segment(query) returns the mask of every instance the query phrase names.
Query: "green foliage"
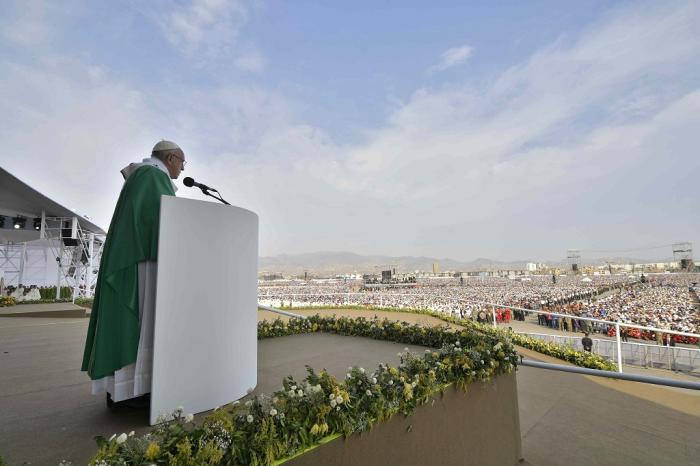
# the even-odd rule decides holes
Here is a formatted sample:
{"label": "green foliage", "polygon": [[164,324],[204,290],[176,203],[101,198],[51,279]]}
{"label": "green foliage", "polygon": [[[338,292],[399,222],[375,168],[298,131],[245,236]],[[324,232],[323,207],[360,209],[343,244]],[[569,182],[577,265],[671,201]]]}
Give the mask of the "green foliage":
{"label": "green foliage", "polygon": [[243,406],[237,401],[212,413],[198,427],[179,409],[172,414],[172,420],[159,424],[145,436],[121,435],[108,439],[96,438],[99,450],[90,464],[149,464],[196,465],[202,464],[253,465],[269,465],[282,458],[289,457],[317,444],[326,437],[362,432],[398,413],[409,415],[419,406],[438,394],[449,384],[464,388],[476,381],[487,381],[501,374],[511,373],[515,368],[517,356],[513,345],[505,333],[492,334],[477,328],[451,329],[446,326],[428,328],[389,320],[339,317],[323,317],[317,315],[304,319],[263,321],[258,324],[258,339],[303,333],[324,332],[365,337],[430,347],[422,354],[412,354],[406,349],[401,354],[401,364],[396,368],[382,363],[372,374],[359,367],[349,367],[344,381],[338,381],[324,370],[319,372],[307,366],[307,376],[299,382],[289,375],[282,382],[282,388],[269,396],[263,395],[247,400]]}
{"label": "green foliage", "polygon": [[[56,299],[56,287],[55,286],[49,287],[38,288],[41,296],[41,300],[52,300]],[[70,287],[62,286],[60,292],[59,299],[68,300],[72,299],[72,288]]]}
{"label": "green foliage", "polygon": [[75,299],[74,303],[79,306],[90,308],[92,308],[93,302],[93,298],[84,298],[80,297]]}

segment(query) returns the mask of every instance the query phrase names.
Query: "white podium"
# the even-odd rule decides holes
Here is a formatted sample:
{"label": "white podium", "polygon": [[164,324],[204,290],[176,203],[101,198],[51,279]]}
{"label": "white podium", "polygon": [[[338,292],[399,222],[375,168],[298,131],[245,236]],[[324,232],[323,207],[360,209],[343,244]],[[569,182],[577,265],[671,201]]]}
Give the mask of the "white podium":
{"label": "white podium", "polygon": [[183,406],[186,413],[200,413],[239,399],[257,385],[257,296],[258,218],[255,213],[241,208],[210,202],[166,196],[162,196],[160,220],[150,423],[154,425],[159,415],[169,415],[179,406]]}

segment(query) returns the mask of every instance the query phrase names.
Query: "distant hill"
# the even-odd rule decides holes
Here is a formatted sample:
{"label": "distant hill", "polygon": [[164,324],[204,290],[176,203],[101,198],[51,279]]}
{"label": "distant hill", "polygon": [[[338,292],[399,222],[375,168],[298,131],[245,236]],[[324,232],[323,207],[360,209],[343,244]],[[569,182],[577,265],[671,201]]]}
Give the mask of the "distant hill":
{"label": "distant hill", "polygon": [[[439,258],[420,256],[402,256],[362,255],[350,252],[324,251],[318,252],[291,255],[287,254],[259,258],[259,272],[301,275],[305,272],[316,275],[327,275],[351,273],[377,273],[394,267],[398,273],[413,272],[417,270],[424,271],[432,271],[433,263],[438,263],[440,271],[523,270],[528,262],[544,262],[536,259],[509,261],[501,261],[484,258],[478,258],[471,261],[459,261],[447,258]],[[581,265],[602,265],[606,263],[624,264],[654,262],[671,262],[673,258],[655,259],[645,259],[621,257],[612,257],[589,259],[583,257]],[[566,261],[543,261],[552,266],[567,267]]]}
{"label": "distant hill", "polygon": [[527,261],[503,262],[482,258],[467,262],[458,261],[447,258],[436,258],[421,256],[366,256],[349,252],[316,252],[294,255],[283,254],[271,257],[259,257],[259,271],[264,272],[275,272],[289,274],[302,274],[306,271],[315,274],[368,273],[377,273],[383,270],[395,268],[397,273],[412,272],[417,270],[432,271],[433,264],[437,262],[440,271],[460,271],[502,269],[519,269],[524,268]]}

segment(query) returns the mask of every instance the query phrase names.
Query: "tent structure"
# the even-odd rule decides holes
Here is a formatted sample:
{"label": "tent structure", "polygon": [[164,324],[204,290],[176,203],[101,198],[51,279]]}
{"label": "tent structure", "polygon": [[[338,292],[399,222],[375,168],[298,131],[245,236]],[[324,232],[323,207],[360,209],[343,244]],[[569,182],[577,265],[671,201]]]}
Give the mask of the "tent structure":
{"label": "tent structure", "polygon": [[107,233],[89,219],[79,215],[38,191],[0,167],[0,276],[5,286],[33,285],[44,286],[56,286],[57,298],[62,286],[68,286],[74,289],[73,297],[93,295],[102,246]]}

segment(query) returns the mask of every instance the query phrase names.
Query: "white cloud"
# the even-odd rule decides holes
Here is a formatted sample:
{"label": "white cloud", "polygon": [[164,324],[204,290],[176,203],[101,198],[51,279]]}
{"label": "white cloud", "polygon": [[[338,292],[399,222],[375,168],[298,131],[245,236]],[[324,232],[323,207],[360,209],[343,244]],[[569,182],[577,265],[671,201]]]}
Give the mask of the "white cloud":
{"label": "white cloud", "polygon": [[473,47],[464,44],[463,46],[451,48],[442,53],[438,64],[434,65],[431,69],[432,72],[439,72],[466,62],[471,56],[473,51]]}
{"label": "white cloud", "polygon": [[[167,83],[149,95],[112,77],[109,69],[73,59],[46,57],[35,65],[0,62],[0,164],[26,179],[31,176],[95,218],[108,219],[120,184],[117,169],[142,155],[160,137],[171,137],[185,148],[189,161],[186,174],[218,187],[229,201],[260,213],[262,254],[330,249],[393,254],[421,254],[462,258],[485,256],[498,258],[555,257],[569,248],[650,242],[683,239],[699,242],[700,217],[687,214],[693,209],[691,177],[700,171],[695,138],[700,119],[700,89],[687,84],[700,67],[700,7],[695,1],[682,4],[631,5],[611,12],[578,37],[559,40],[502,73],[492,84],[477,86],[467,82],[457,86],[419,89],[361,144],[340,147],[330,135],[299,120],[284,96],[265,88],[232,82],[220,87],[197,89]],[[206,3],[200,12],[195,3],[182,10],[183,43],[177,46],[217,50],[217,41],[204,37],[220,3]],[[182,190],[179,195],[198,197],[196,192]]]}
{"label": "white cloud", "polygon": [[234,59],[233,62],[236,67],[242,70],[251,72],[255,73],[259,73],[263,71],[265,67],[265,61],[259,52],[255,51],[248,51],[245,53],[243,53]]}
{"label": "white cloud", "polygon": [[230,56],[237,44],[238,37],[241,29],[248,20],[248,8],[243,0],[192,0],[183,6],[171,5],[157,11],[153,11],[150,15],[161,27],[165,35],[170,42],[191,56],[196,58],[217,59]]}
{"label": "white cloud", "polygon": [[[4,20],[0,18],[0,37],[3,37],[11,42],[21,46],[32,47],[36,47],[44,45],[50,37],[51,30],[46,22],[48,6],[46,1],[42,0],[29,0],[13,4],[7,2],[3,7],[5,10]],[[10,14],[14,9],[17,14]]]}

